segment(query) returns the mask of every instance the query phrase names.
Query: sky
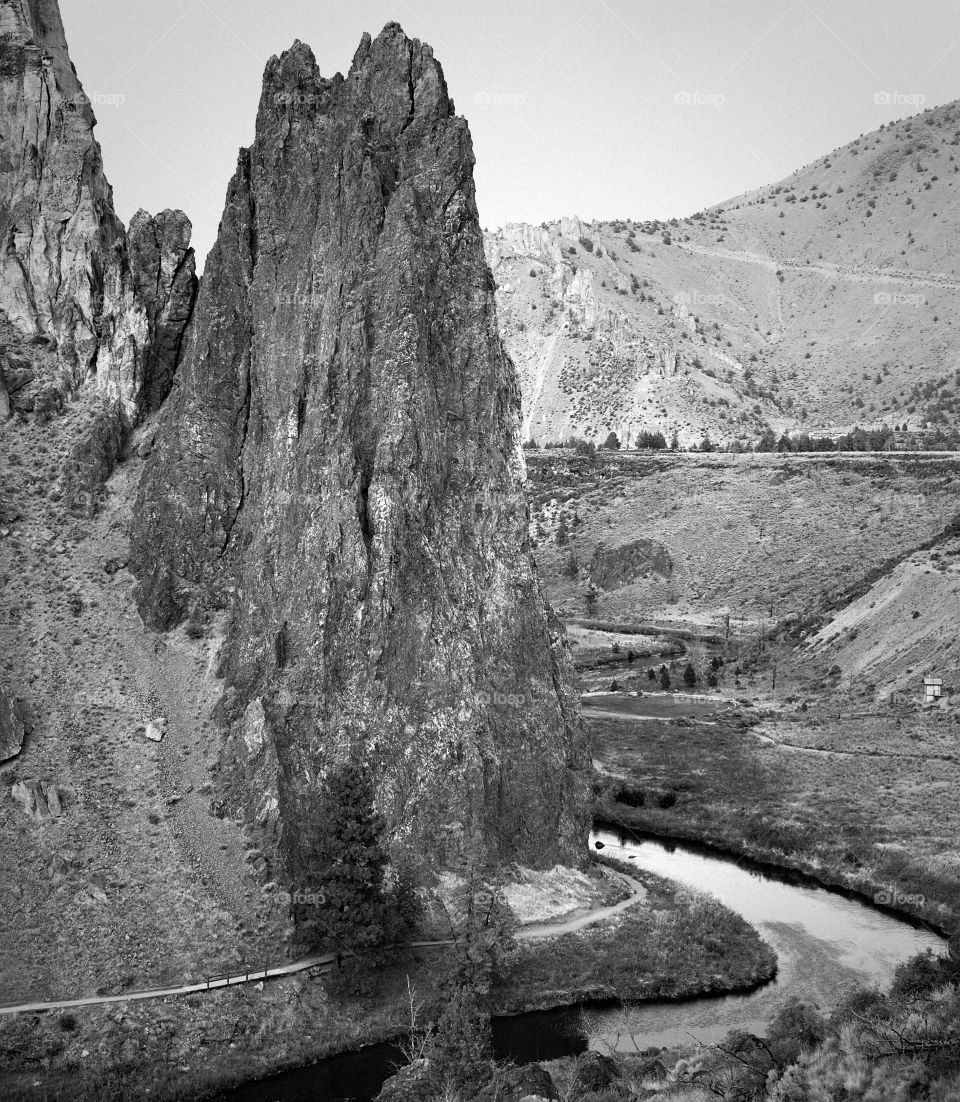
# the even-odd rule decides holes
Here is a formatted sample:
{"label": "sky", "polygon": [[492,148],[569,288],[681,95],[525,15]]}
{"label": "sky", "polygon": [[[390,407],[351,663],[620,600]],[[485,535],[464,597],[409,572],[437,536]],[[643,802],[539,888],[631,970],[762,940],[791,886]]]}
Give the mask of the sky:
{"label": "sky", "polygon": [[949,0],[382,0],[59,0],[71,55],[98,119],[97,133],[118,212],[126,223],[137,209],[183,208],[191,218],[200,263],[213,244],[239,148],[251,144],[264,64],[298,38],[311,45],[324,76],[347,72],[363,31],[375,34],[390,20],[433,46],[459,113],[469,120],[476,156],[477,200],[484,228],[519,220],[537,223],[575,214],[584,219],[680,217],[775,180],[883,123],[960,97],[960,2]]}

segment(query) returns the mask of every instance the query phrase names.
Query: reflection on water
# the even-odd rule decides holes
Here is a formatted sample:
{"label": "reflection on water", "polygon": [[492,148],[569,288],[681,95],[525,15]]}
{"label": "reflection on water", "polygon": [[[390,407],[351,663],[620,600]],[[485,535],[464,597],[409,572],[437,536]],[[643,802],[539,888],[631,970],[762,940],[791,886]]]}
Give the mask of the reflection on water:
{"label": "reflection on water", "polygon": [[928,948],[941,953],[945,944],[940,937],[852,899],[823,888],[785,883],[733,861],[650,840],[636,840],[603,828],[590,837],[603,843],[604,853],[627,860],[636,867],[667,877],[689,888],[710,893],[754,925],[777,953],[779,969],[776,980],[755,993],[672,1004],[643,1005],[629,1012],[629,1036],[622,1036],[623,1016],[619,1011],[598,1011],[591,1016],[595,1044],[628,1048],[675,1044],[693,1039],[713,1043],[734,1027],[762,1034],[768,1021],[791,995],[827,1008],[835,1004],[855,985],[888,985],[897,964]]}
{"label": "reflection on water", "polygon": [[[898,963],[927,948],[943,952],[944,942],[937,936],[827,889],[786,883],[723,858],[701,853],[683,846],[632,840],[609,829],[595,830],[590,842],[602,841],[605,852],[692,889],[711,893],[754,925],[779,954],[778,979],[753,994],[648,1002],[625,1011],[600,1004],[500,1018],[494,1021],[495,1056],[520,1062],[550,1059],[583,1051],[585,1016],[594,1047],[641,1048],[717,1041],[735,1027],[759,1034],[787,998],[794,995],[829,1009],[854,985],[888,984]],[[244,1086],[220,1096],[233,1102],[327,1102],[347,1098],[372,1098],[400,1060],[398,1050],[381,1044]]]}

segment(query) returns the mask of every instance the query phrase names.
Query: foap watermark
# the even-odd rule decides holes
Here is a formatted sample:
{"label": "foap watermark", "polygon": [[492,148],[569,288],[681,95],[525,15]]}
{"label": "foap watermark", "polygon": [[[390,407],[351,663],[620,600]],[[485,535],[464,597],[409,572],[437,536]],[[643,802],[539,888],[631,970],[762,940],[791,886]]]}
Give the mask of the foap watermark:
{"label": "foap watermark", "polygon": [[276,898],[282,905],[313,906],[322,906],[326,904],[326,897],[325,892],[299,889],[294,889],[289,891],[283,890],[276,893]]}
{"label": "foap watermark", "polygon": [[721,306],[725,300],[725,295],[717,293],[705,293],[695,289],[686,291],[680,291],[673,297],[676,303],[687,307],[700,306]]}
{"label": "foap watermark", "polygon": [[517,93],[478,91],[473,95],[473,104],[480,106],[503,106],[514,107],[523,106],[527,101],[525,95]]}
{"label": "foap watermark", "polygon": [[726,102],[726,97],[723,93],[711,92],[701,92],[677,91],[673,97],[673,102],[678,105],[712,106],[717,107]]}
{"label": "foap watermark", "polygon": [[294,91],[279,91],[274,93],[273,101],[276,106],[300,107],[313,106],[319,103],[322,97],[316,92],[308,92],[301,90]]}
{"label": "foap watermark", "polygon": [[916,309],[927,305],[928,300],[922,293],[912,292],[894,291],[896,292],[876,292],[873,297],[874,305],[881,306],[909,306]]}
{"label": "foap watermark", "polygon": [[915,893],[903,893],[896,889],[877,891],[874,896],[874,903],[878,905],[895,907],[912,906],[924,907],[926,902],[924,894]]}
{"label": "foap watermark", "polygon": [[319,290],[312,289],[298,292],[279,292],[276,298],[277,304],[281,306],[306,307],[312,307],[317,304],[322,300],[322,295]]}
{"label": "foap watermark", "polygon": [[475,698],[480,705],[509,706],[522,706],[530,702],[529,694],[479,691]]}
{"label": "foap watermark", "polygon": [[92,108],[100,106],[107,107],[119,107],[124,105],[126,101],[125,95],[117,93],[91,92],[93,93],[78,92],[64,102],[75,107],[88,106]]}
{"label": "foap watermark", "polygon": [[923,106],[926,102],[926,95],[919,93],[911,93],[880,91],[874,93],[874,104],[885,106],[907,106],[917,108]]}
{"label": "foap watermark", "polygon": [[94,516],[109,500],[109,493],[105,490],[84,490],[67,488],[63,501],[64,506],[72,513],[83,513],[89,516]]}
{"label": "foap watermark", "polygon": [[705,898],[703,893],[691,888],[679,888],[674,892],[673,899],[676,904],[682,906],[695,906],[701,904]]}

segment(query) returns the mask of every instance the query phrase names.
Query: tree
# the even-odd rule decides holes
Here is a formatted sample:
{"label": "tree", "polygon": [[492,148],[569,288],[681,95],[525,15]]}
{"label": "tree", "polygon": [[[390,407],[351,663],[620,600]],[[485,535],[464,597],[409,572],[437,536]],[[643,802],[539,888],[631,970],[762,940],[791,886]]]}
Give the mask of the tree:
{"label": "tree", "polygon": [[388,858],[385,846],[385,822],[374,807],[374,785],[369,769],[352,759],[332,769],[312,798],[304,801],[299,818],[291,890],[291,914],[300,937],[315,944],[325,944],[330,950],[363,958],[361,965],[377,965],[382,959],[382,950],[391,932],[392,916],[383,883]]}
{"label": "tree", "polygon": [[504,959],[515,947],[513,915],[504,899],[502,881],[485,866],[482,846],[471,846],[466,859],[465,882],[453,902],[453,913],[445,908],[454,946],[454,964],[445,984],[445,1004],[423,1053],[431,1063],[431,1077],[440,1090],[452,1088],[477,1092],[489,1081],[493,1056],[490,993]]}
{"label": "tree", "polygon": [[697,675],[691,663],[688,663],[684,671],[683,678],[685,684],[689,689],[695,686],[697,682]]}
{"label": "tree", "polygon": [[604,443],[603,447],[608,450],[620,450],[621,444],[618,436],[615,431],[610,431]]}
{"label": "tree", "polygon": [[[639,449],[661,450],[666,449],[667,443],[662,433],[648,431],[644,430],[637,436],[636,447]],[[677,450],[675,446],[672,450]]]}
{"label": "tree", "polygon": [[755,450],[758,452],[772,452],[775,450],[777,439],[771,427],[767,427],[764,431],[757,443]]}
{"label": "tree", "polygon": [[579,574],[579,562],[574,552],[570,551],[565,562],[564,569],[566,576],[572,579],[576,579]]}
{"label": "tree", "polygon": [[661,688],[665,691],[670,689],[671,685],[669,674],[665,666],[661,666],[659,679]]}
{"label": "tree", "polygon": [[597,611],[599,600],[599,595],[595,583],[590,582],[589,586],[585,595],[585,603],[587,612],[589,616],[593,616]]}
{"label": "tree", "polygon": [[670,446],[670,450],[675,452],[680,450],[680,444],[679,440],[678,431],[675,429],[671,437]]}

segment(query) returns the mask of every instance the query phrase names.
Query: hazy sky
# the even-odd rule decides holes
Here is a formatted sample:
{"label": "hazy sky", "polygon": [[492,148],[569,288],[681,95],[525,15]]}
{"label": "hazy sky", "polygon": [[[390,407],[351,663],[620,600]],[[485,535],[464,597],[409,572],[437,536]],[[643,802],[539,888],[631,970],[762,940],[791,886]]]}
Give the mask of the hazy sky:
{"label": "hazy sky", "polygon": [[105,165],[120,216],[127,222],[137,208],[181,207],[190,215],[201,262],[213,242],[239,146],[251,143],[264,63],[299,38],[312,46],[324,76],[347,71],[363,30],[376,34],[391,19],[435,48],[456,105],[470,122],[477,159],[477,191],[482,223],[489,228],[510,220],[538,222],[574,212],[585,219],[679,217],[777,178],[888,120],[960,97],[960,2],[947,0],[435,0],[60,0],[71,56],[95,108]]}

